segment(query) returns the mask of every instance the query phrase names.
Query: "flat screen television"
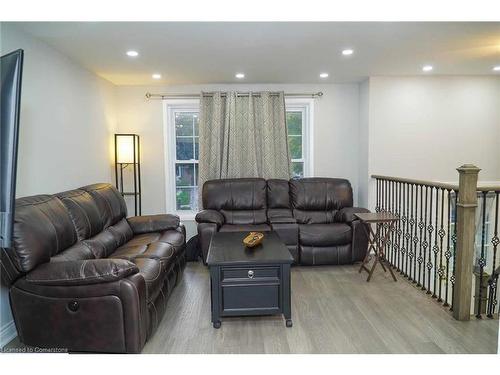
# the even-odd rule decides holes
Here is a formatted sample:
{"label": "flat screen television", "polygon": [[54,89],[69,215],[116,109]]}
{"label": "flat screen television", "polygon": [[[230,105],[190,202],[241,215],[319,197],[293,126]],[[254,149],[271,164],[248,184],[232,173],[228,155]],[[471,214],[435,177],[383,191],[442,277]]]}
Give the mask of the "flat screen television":
{"label": "flat screen television", "polygon": [[0,57],[0,163],[0,248],[11,248],[15,198],[17,155],[19,127],[19,123],[23,61],[23,50],[20,49]]}

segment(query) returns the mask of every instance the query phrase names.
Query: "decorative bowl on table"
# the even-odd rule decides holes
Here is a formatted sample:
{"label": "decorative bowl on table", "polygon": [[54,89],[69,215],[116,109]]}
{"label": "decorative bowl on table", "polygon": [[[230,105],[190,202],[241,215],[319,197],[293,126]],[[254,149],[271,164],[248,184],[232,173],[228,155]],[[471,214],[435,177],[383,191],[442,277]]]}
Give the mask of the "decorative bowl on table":
{"label": "decorative bowl on table", "polygon": [[262,243],[264,236],[264,234],[260,232],[250,232],[243,240],[243,244],[248,248],[252,248],[257,246]]}

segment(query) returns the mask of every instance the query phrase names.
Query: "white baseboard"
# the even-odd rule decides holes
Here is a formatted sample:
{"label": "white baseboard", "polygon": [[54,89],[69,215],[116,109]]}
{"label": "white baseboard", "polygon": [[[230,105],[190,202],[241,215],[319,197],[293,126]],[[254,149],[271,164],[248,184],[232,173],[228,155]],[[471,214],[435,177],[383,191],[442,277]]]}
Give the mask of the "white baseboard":
{"label": "white baseboard", "polygon": [[14,320],[13,320],[3,325],[0,329],[0,348],[2,348],[6,345],[13,339],[17,336],[17,331],[15,325]]}

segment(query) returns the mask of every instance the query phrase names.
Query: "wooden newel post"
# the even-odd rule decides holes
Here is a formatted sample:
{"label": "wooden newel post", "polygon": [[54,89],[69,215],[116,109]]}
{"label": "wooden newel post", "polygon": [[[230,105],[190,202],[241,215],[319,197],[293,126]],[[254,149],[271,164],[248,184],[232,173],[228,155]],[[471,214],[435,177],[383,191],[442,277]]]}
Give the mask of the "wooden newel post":
{"label": "wooden newel post", "polygon": [[453,301],[453,315],[456,320],[470,320],[471,310],[474,246],[475,234],[476,230],[475,225],[475,219],[477,204],[477,182],[480,169],[473,165],[466,164],[456,169],[459,171],[459,188],[457,206],[457,210],[456,233],[457,237],[456,246],[455,281]]}

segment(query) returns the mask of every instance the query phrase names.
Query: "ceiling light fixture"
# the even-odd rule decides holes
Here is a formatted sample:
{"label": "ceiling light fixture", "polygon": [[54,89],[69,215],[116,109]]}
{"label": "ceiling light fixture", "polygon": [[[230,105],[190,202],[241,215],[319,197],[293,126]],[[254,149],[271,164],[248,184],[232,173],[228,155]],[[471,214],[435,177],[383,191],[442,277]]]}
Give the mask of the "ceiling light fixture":
{"label": "ceiling light fixture", "polygon": [[498,66],[493,67],[493,71],[497,71],[500,72],[500,65]]}
{"label": "ceiling light fixture", "polygon": [[433,70],[433,66],[429,65],[426,65],[422,67],[422,71],[427,72],[429,72]]}
{"label": "ceiling light fixture", "polygon": [[325,78],[329,77],[329,74],[327,73],[320,73],[320,78]]}
{"label": "ceiling light fixture", "polygon": [[152,78],[157,80],[162,78],[161,74],[157,73],[153,73],[155,74],[152,74]]}
{"label": "ceiling light fixture", "polygon": [[342,51],[342,55],[349,56],[347,55],[352,55],[354,52],[354,50],[352,49],[345,49]]}
{"label": "ceiling light fixture", "polygon": [[132,57],[136,57],[140,54],[136,51],[134,50],[130,50],[126,52],[127,56]]}
{"label": "ceiling light fixture", "polygon": [[235,76],[237,79],[241,79],[245,78],[245,74],[243,73],[236,73]]}

